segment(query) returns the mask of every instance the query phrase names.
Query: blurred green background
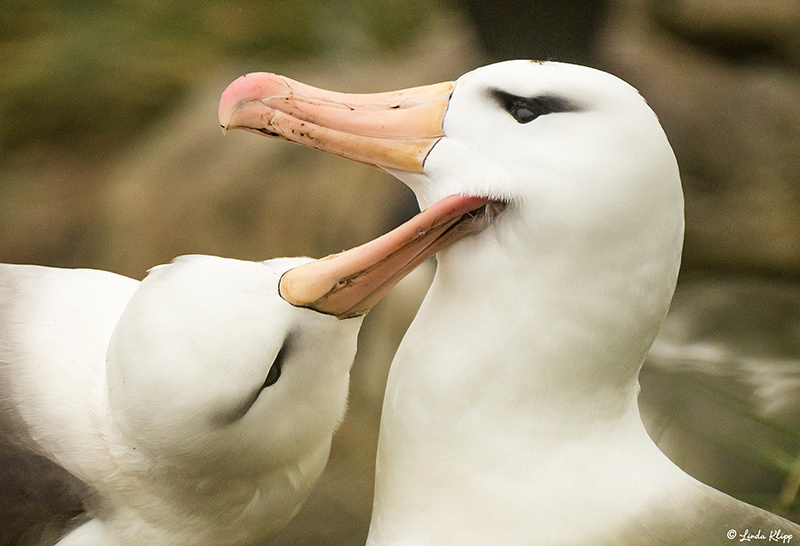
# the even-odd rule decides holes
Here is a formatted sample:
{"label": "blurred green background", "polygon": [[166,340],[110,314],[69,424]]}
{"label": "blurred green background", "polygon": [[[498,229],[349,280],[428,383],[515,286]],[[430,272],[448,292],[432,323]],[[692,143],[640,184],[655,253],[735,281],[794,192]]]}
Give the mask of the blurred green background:
{"label": "blurred green background", "polygon": [[[221,135],[215,113],[220,92],[240,74],[260,70],[274,71],[314,85],[344,91],[379,91],[452,79],[477,66],[509,58],[555,59],[593,65],[616,74],[638,87],[659,116],[676,151],[686,191],[687,231],[683,271],[675,306],[643,372],[642,408],[651,433],[673,459],[697,477],[742,498],[798,519],[800,419],[800,5],[794,0],[627,0],[439,1],[375,0],[190,2],[5,0],[0,13],[0,261],[70,267],[94,267],[142,278],[148,268],[186,253],[207,253],[254,260],[286,255],[320,256],[362,243],[398,224],[417,209],[412,195],[403,185],[378,171],[299,147],[238,132]],[[353,375],[350,410],[335,439],[330,465],[305,508],[275,544],[362,544],[369,521],[375,446],[385,376],[392,355],[432,276],[432,263],[404,282],[366,318]],[[58,509],[36,510],[26,517],[20,507],[40,502],[39,497],[0,482],[1,506],[15,505],[14,518],[4,517],[3,543],[11,543],[25,525]]]}

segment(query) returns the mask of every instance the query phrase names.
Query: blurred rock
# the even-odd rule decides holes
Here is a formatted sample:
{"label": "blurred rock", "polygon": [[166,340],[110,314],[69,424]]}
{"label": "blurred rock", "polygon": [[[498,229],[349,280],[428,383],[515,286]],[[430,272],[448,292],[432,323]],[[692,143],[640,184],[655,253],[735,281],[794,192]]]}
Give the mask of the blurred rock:
{"label": "blurred rock", "polygon": [[462,5],[475,26],[483,48],[492,62],[514,59],[556,60],[581,64],[592,64],[595,52],[594,45],[597,35],[602,29],[602,24],[611,0],[497,0],[490,2],[479,0],[458,0],[458,4]]}
{"label": "blurred rock", "polygon": [[683,271],[701,267],[751,270],[796,276],[800,275],[800,151],[800,74],[794,53],[800,33],[800,8],[796,2],[715,2],[685,1],[673,3],[637,0],[618,0],[599,45],[602,67],[622,77],[639,89],[659,116],[675,150],[681,168],[686,198],[687,227]]}
{"label": "blurred rock", "polygon": [[[194,97],[126,151],[105,175],[109,185],[102,204],[103,267],[138,276],[147,268],[183,253],[206,253],[254,259],[286,255],[321,256],[360,244],[397,225],[416,210],[413,194],[393,178],[374,169],[299,146],[233,130],[223,137],[218,128],[216,108],[222,89],[241,73],[233,66],[221,76],[203,86]],[[462,26],[454,19],[433,24],[423,40],[396,54],[307,63],[259,67],[328,89],[365,92],[394,89],[451,79],[472,68],[477,57]]]}
{"label": "blurred rock", "polygon": [[800,4],[793,0],[650,0],[651,9],[660,23],[681,37],[698,45],[718,50],[721,54],[732,57],[751,57],[767,55],[785,56],[785,60],[793,60],[795,67],[800,59],[800,38],[797,31],[800,26]]}
{"label": "blurred rock", "polygon": [[115,3],[7,0],[0,4],[0,115],[0,150],[17,151],[35,145],[65,149],[78,155],[112,154],[123,143],[128,144],[137,133],[185,99],[187,90],[233,59],[238,63],[285,59],[300,60],[325,56],[346,56],[362,51],[387,51],[416,40],[431,15],[443,13],[435,1],[412,2],[392,0],[284,0],[277,2],[254,0],[167,2],[148,0]]}

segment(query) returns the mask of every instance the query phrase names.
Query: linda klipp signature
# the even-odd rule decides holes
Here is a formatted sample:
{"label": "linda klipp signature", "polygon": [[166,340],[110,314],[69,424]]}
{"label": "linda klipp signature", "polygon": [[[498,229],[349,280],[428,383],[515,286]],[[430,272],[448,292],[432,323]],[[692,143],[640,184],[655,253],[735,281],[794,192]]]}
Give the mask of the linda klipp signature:
{"label": "linda klipp signature", "polygon": [[789,544],[793,537],[793,534],[787,534],[780,530],[772,530],[766,535],[762,530],[754,531],[747,529],[741,532],[731,528],[727,533],[727,538],[731,540],[738,540],[738,542],[742,542],[763,541],[784,544]]}

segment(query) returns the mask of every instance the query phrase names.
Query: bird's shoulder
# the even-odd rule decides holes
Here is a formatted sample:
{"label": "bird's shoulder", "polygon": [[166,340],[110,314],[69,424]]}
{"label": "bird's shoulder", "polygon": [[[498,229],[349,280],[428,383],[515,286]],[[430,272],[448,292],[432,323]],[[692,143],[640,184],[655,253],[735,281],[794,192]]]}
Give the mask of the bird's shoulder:
{"label": "bird's shoulder", "polygon": [[26,265],[0,264],[0,407],[3,424],[0,434],[56,460],[58,452],[70,452],[65,442],[88,442],[85,433],[93,428],[90,423],[93,400],[99,396],[97,384],[104,371],[106,349],[112,331],[128,300],[139,284],[135,280],[108,272],[85,269],[66,269]]}

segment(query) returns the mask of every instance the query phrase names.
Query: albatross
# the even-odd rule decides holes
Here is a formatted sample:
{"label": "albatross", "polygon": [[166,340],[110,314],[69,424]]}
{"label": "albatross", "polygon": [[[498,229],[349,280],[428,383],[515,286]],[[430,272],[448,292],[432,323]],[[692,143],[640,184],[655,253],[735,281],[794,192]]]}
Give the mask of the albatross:
{"label": "albatross", "polygon": [[451,82],[379,94],[348,94],[325,91],[271,73],[255,73],[238,78],[222,95],[219,112],[223,128],[240,128],[299,143],[379,167],[411,187],[424,211],[454,194],[489,199],[473,222],[483,229],[440,252],[434,280],[391,365],[381,419],[373,509],[368,546],[467,544],[542,545],[722,544],[759,537],[783,543],[800,540],[800,526],[724,494],[688,476],[659,451],[644,429],[637,404],[639,370],[668,308],[678,275],[684,229],[682,192],[677,161],[654,112],[632,86],[603,71],[564,63],[516,60],[481,67]]}
{"label": "albatross", "polygon": [[357,336],[364,315],[396,282],[445,245],[471,233],[472,211],[486,204],[482,198],[456,196],[421,213],[388,234],[357,248],[321,259],[287,258],[253,262],[209,256],[184,256],[150,270],[143,282],[104,271],[0,264],[0,373],[4,422],[14,422],[15,441],[65,468],[92,490],[85,503],[91,517],[60,540],[59,546],[215,544],[220,545],[258,545],[277,534],[297,512],[327,463],[332,436],[344,414]]}

